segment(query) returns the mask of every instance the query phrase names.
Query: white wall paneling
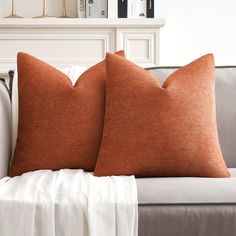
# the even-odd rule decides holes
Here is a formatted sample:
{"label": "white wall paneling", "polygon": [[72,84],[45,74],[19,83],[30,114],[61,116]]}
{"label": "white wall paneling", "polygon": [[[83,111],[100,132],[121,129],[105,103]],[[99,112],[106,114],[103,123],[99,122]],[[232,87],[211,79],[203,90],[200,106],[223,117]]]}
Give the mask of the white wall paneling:
{"label": "white wall paneling", "polygon": [[117,31],[117,49],[124,49],[129,59],[139,64],[145,64],[145,66],[151,66],[158,65],[159,63],[159,53],[155,53],[160,51],[159,50],[159,29],[141,29],[119,28]]}
{"label": "white wall paneling", "polygon": [[21,51],[26,52],[42,59],[55,66],[66,66],[74,64],[81,65],[90,65],[95,63],[104,58],[107,51],[113,51],[125,49],[128,58],[140,65],[145,66],[154,66],[159,64],[159,33],[160,29],[164,24],[164,20],[158,19],[0,19],[0,73],[6,72],[15,67],[16,58],[17,52]]}

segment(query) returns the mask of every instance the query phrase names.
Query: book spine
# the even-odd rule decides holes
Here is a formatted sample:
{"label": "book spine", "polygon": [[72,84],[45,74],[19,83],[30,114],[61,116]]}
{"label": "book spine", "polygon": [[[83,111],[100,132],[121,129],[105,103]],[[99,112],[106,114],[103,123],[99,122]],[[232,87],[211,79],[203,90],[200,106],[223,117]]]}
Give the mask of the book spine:
{"label": "book spine", "polygon": [[108,1],[106,0],[86,0],[86,18],[107,18],[108,16]]}
{"label": "book spine", "polygon": [[127,7],[128,9],[127,3],[128,5],[127,0],[118,0],[118,18],[127,18]]}
{"label": "book spine", "polygon": [[146,18],[146,11],[147,7],[146,5],[147,1],[145,0],[136,0],[134,6],[134,17],[139,18]]}
{"label": "book spine", "polygon": [[146,4],[146,0],[128,0],[128,18],[145,18],[146,16],[147,8]]}
{"label": "book spine", "polygon": [[85,0],[77,0],[78,12],[78,17],[81,18],[85,18]]}
{"label": "book spine", "polygon": [[147,0],[147,18],[154,18],[155,17],[154,14],[154,0]]}
{"label": "book spine", "polygon": [[118,18],[118,1],[116,0],[108,0],[108,18]]}
{"label": "book spine", "polygon": [[135,16],[134,9],[134,5],[136,0],[128,0],[128,5],[127,3],[128,7],[127,5],[128,10],[127,8],[128,14],[128,18],[134,18]]}

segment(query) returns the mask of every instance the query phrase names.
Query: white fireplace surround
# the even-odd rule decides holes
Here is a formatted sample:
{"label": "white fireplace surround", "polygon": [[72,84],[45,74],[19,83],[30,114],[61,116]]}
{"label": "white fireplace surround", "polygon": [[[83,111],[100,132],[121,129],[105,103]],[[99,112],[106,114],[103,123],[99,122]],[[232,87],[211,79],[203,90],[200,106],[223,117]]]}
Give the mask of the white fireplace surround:
{"label": "white fireplace surround", "polygon": [[54,66],[61,67],[72,65],[83,65],[88,66],[95,63],[104,58],[106,52],[109,51],[113,52],[119,50],[124,49],[128,59],[144,67],[151,67],[159,64],[159,38],[160,29],[166,22],[162,19],[32,19],[28,18],[22,19],[2,19],[0,21],[0,74],[6,73],[9,70],[15,68],[16,64],[16,56],[17,52],[22,51],[31,54],[44,60]]}

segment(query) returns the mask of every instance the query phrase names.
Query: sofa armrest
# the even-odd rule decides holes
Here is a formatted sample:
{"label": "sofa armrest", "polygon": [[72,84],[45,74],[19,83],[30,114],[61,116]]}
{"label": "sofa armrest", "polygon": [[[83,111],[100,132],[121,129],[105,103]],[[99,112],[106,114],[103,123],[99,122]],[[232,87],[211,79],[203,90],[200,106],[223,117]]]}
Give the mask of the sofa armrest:
{"label": "sofa armrest", "polygon": [[4,82],[0,79],[0,179],[6,176],[8,171],[9,163],[11,155],[11,104],[10,100],[9,91],[6,86]]}

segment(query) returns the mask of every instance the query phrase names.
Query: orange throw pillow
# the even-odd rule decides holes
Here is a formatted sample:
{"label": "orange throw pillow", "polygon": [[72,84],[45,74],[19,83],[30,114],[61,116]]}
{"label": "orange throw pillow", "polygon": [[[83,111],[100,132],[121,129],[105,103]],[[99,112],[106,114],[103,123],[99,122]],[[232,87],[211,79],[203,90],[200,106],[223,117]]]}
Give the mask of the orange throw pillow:
{"label": "orange throw pillow", "polygon": [[[92,171],[94,170],[101,142],[104,118],[105,100],[105,90],[106,68],[105,61],[95,65],[82,74],[74,86],[66,75],[47,64],[29,55],[20,52],[17,59],[18,73],[19,105],[19,112],[18,135],[12,165],[9,171],[9,176],[15,176],[30,171],[41,169],[49,169],[56,170],[64,168],[81,168],[87,171]],[[124,56],[123,50],[116,54]]]}
{"label": "orange throw pillow", "polygon": [[112,54],[108,54],[106,59],[107,71],[106,96],[106,108],[103,138],[101,147],[95,170],[95,176],[118,175],[134,175],[138,177],[149,176],[190,176],[213,177],[227,177],[230,175],[223,159],[218,137],[215,107],[214,61],[212,55],[206,55],[178,70],[168,77],[162,86],[159,81],[148,72],[127,60]]}

